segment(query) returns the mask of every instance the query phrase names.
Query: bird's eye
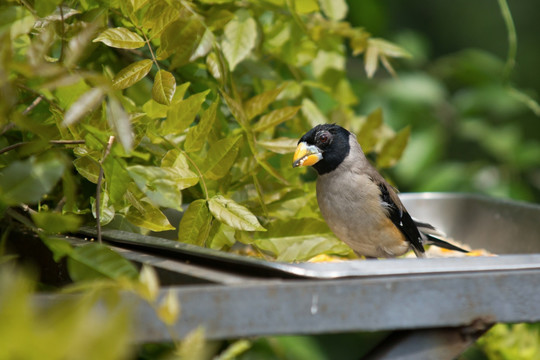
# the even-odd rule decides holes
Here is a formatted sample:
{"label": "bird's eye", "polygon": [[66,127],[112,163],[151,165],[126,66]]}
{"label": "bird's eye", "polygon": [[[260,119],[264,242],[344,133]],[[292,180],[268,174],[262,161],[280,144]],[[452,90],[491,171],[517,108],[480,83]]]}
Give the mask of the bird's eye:
{"label": "bird's eye", "polygon": [[323,144],[327,143],[329,139],[329,134],[326,133],[322,133],[319,138],[319,141]]}

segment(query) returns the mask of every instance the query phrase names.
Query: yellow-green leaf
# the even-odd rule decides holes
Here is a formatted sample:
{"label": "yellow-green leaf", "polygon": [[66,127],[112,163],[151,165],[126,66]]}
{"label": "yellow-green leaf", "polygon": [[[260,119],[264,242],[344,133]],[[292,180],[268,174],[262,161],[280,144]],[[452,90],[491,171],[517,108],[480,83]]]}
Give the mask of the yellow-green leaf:
{"label": "yellow-green leaf", "polygon": [[[168,325],[174,324],[179,317],[181,308],[180,303],[177,296],[173,290],[169,289],[167,293],[160,303],[157,308],[157,314],[161,321]],[[191,351],[188,356],[184,359],[190,358],[195,354]]]}
{"label": "yellow-green leaf", "polygon": [[227,175],[237,156],[240,146],[241,135],[236,137],[228,137],[218,141],[211,146],[206,158],[206,164],[204,172],[205,176],[213,180],[217,180]]}
{"label": "yellow-green leaf", "polygon": [[118,139],[122,145],[126,153],[130,153],[132,149],[133,145],[133,134],[132,130],[131,121],[128,115],[119,100],[114,97],[109,97],[109,99],[106,113],[108,122],[110,126],[114,129]]}
{"label": "yellow-green leaf", "polygon": [[90,244],[76,248],[68,255],[68,268],[70,276],[74,281],[91,280],[102,278],[118,279],[122,278],[135,279],[138,277],[138,273],[134,265],[120,255],[104,245],[96,243],[90,243]]}
{"label": "yellow-green leaf", "polygon": [[217,110],[219,106],[220,102],[219,96],[210,107],[202,114],[200,122],[197,125],[190,128],[188,133],[184,145],[184,149],[188,152],[193,152],[200,151],[204,145],[207,139],[206,139],[208,135],[211,130],[216,118],[217,114]]}
{"label": "yellow-green leaf", "polygon": [[379,137],[378,132],[383,123],[382,108],[378,108],[368,115],[365,122],[362,126],[358,134],[358,140],[362,148],[365,153],[369,153],[374,148],[377,143]]}
{"label": "yellow-green leaf", "polygon": [[51,191],[54,186],[60,179],[65,168],[65,163],[61,157],[54,153],[48,152],[38,157],[32,156],[24,161],[14,161],[9,165],[0,170],[0,204],[17,205],[21,203],[30,204],[34,204],[41,200],[42,196]]}
{"label": "yellow-green leaf", "polygon": [[176,81],[173,75],[169,72],[165,70],[159,70],[156,75],[154,81],[152,92],[152,98],[157,102],[164,105],[170,105],[176,89]]}
{"label": "yellow-green leaf", "polygon": [[181,211],[182,197],[181,190],[195,185],[199,180],[196,174],[187,169],[182,169],[169,167],[165,168],[150,166],[134,165],[126,169],[139,188],[156,204],[160,206],[176,209]]}
{"label": "yellow-green leaf", "polygon": [[113,88],[118,89],[124,89],[134,84],[139,81],[146,76],[152,67],[152,60],[146,59],[129,65],[123,69],[117,74],[113,80]]}
{"label": "yellow-green leaf", "polygon": [[151,266],[147,264],[143,264],[139,274],[139,283],[136,289],[137,293],[144,298],[147,302],[153,302],[157,298],[159,291],[159,279],[156,270]]}
{"label": "yellow-green leaf", "polygon": [[298,106],[289,106],[291,107],[286,107],[275,110],[261,117],[253,127],[253,131],[263,131],[269,128],[274,127],[294,117],[301,108]]}
{"label": "yellow-green leaf", "polygon": [[396,164],[401,157],[407,145],[410,134],[410,126],[407,126],[396,134],[394,137],[386,141],[378,155],[377,160],[377,164],[381,167],[390,167]]}
{"label": "yellow-green leaf", "polygon": [[251,98],[245,102],[244,107],[246,116],[249,121],[266,110],[270,104],[274,102],[277,97],[283,89],[282,85],[280,87],[273,89],[257,95]]}
{"label": "yellow-green leaf", "polygon": [[343,20],[347,14],[348,8],[347,4],[345,0],[319,0],[321,8],[326,16],[332,20],[337,20],[335,21]]}
{"label": "yellow-green leaf", "polygon": [[53,233],[72,232],[78,229],[82,222],[82,218],[76,215],[72,214],[65,214],[54,212],[43,211],[39,212],[31,213],[32,219],[37,226],[45,231],[49,233]]}
{"label": "yellow-green leaf", "polygon": [[284,137],[277,138],[268,140],[261,140],[256,143],[266,149],[276,153],[283,154],[291,153],[295,151],[297,145],[298,139],[288,138]]}
{"label": "yellow-green leaf", "polygon": [[210,230],[212,217],[209,211],[206,200],[202,199],[199,199],[192,202],[184,213],[180,222],[178,234],[178,240],[185,243],[188,243],[200,246],[204,246]]}
{"label": "yellow-green leaf", "polygon": [[206,58],[206,64],[208,72],[217,80],[221,80],[223,78],[222,73],[222,69],[218,58],[214,52],[211,52]]}
{"label": "yellow-green leaf", "polygon": [[411,54],[407,51],[399,46],[383,39],[377,38],[370,38],[368,41],[369,46],[376,47],[379,51],[379,53],[391,57],[397,58],[402,57],[406,58],[411,57]]}
{"label": "yellow-green leaf", "polygon": [[378,67],[379,49],[375,46],[370,46],[368,40],[368,46],[366,52],[365,50],[364,59],[364,65],[366,73],[368,78],[372,78],[376,71]]}
{"label": "yellow-green leaf", "polygon": [[201,18],[192,14],[185,9],[181,14],[180,18],[171,23],[163,32],[160,37],[161,41],[161,45],[156,54],[158,59],[162,60],[167,58],[172,55],[171,66],[168,68],[171,69],[183,65],[188,62],[190,58],[197,48],[201,40],[205,30]]}
{"label": "yellow-green leaf", "polygon": [[195,94],[171,106],[168,111],[166,120],[161,123],[160,134],[165,135],[182,133],[194,120],[201,107],[201,106],[210,90],[206,90],[206,91]]}
{"label": "yellow-green leaf", "polygon": [[304,98],[302,102],[302,114],[308,121],[311,126],[315,126],[321,124],[327,123],[327,120],[323,113],[318,109],[317,105],[308,98]]}
{"label": "yellow-green leaf", "polygon": [[122,27],[116,28],[110,28],[106,30],[96,37],[92,42],[102,42],[108,46],[111,47],[126,49],[134,49],[139,48],[145,45],[145,41],[137,34],[127,29]]}
{"label": "yellow-green leaf", "polygon": [[241,9],[236,12],[234,19],[225,26],[224,33],[224,39],[222,43],[222,47],[223,53],[229,64],[230,70],[233,71],[239,63],[247,57],[255,46],[257,38],[257,28],[256,23],[247,10]]}
{"label": "yellow-green leaf", "polygon": [[216,219],[238,230],[251,231],[266,231],[260,224],[257,218],[245,207],[228,198],[218,195],[211,198],[208,203],[210,211]]}
{"label": "yellow-green leaf", "polygon": [[[137,206],[130,207],[126,215],[126,219],[134,225],[156,232],[168,230],[174,230],[174,227],[169,222],[167,218],[160,209],[147,201],[141,200],[136,203]],[[132,196],[131,203],[135,200]]]}

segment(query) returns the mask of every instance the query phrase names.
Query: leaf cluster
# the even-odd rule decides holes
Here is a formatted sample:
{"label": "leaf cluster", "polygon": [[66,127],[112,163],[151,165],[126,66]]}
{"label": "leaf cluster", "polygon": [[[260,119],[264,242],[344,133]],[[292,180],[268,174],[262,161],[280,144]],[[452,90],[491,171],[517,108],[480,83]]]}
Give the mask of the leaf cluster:
{"label": "leaf cluster", "polygon": [[[64,1],[46,0],[0,6],[0,66],[0,132],[0,210],[6,215],[10,207],[27,206],[39,214],[33,218],[37,227],[47,227],[50,222],[58,223],[48,233],[71,229],[77,216],[88,222],[98,219],[103,226],[141,233],[176,230],[178,241],[229,251],[237,241],[255,250],[252,254],[290,261],[304,260],[321,253],[348,255],[350,250],[335,239],[319,216],[315,198],[312,172],[302,177],[291,166],[291,154],[300,135],[319,122],[335,122],[356,131],[366,151],[376,154],[377,162],[382,168],[394,165],[407,143],[409,128],[396,133],[383,123],[380,109],[367,116],[357,116],[353,110],[358,100],[346,75],[346,59],[349,54],[364,55],[366,75],[373,76],[380,62],[393,74],[389,58],[409,56],[403,49],[344,21],[348,5],[343,1],[231,1],[225,0],[175,1]],[[162,211],[167,208],[185,212],[180,223],[172,223]]]}

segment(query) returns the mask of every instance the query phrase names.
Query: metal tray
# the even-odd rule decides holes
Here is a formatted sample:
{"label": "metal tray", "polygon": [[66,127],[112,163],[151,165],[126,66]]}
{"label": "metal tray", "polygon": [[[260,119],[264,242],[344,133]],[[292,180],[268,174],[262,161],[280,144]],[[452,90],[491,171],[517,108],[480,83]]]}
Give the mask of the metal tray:
{"label": "metal tray", "polygon": [[[443,273],[540,269],[540,206],[513,201],[495,199],[477,195],[442,193],[409,193],[400,195],[406,207],[414,217],[431,223],[442,230],[451,237],[474,248],[482,248],[501,256],[489,257],[438,258],[418,260],[414,259],[389,259],[376,261],[354,260],[337,263],[288,263],[267,261],[213,250],[152,236],[146,236],[114,230],[104,230],[104,239],[118,246],[159,253],[160,256],[201,264],[220,270],[258,276],[287,278],[296,277],[321,279]],[[88,229],[82,231],[88,235],[94,235],[94,230]]]}

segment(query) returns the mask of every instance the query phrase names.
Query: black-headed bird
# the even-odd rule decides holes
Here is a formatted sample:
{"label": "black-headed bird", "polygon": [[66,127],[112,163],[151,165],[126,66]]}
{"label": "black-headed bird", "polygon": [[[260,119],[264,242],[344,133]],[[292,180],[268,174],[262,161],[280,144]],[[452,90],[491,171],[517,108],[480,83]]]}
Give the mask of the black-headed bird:
{"label": "black-headed bird", "polygon": [[395,190],[370,163],[363,152],[355,135],[342,127],[334,124],[324,124],[316,126],[300,138],[293,160],[293,167],[312,166],[318,173],[316,188],[318,204],[325,221],[336,236],[354,250],[355,254],[371,258],[386,258],[400,256],[412,249],[418,257],[423,257],[425,252],[424,245],[429,244],[452,250],[466,251],[441,239],[442,234],[431,225],[414,220],[409,214],[397,195]]}

